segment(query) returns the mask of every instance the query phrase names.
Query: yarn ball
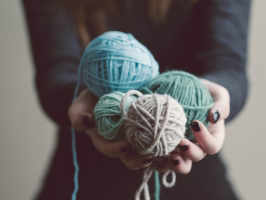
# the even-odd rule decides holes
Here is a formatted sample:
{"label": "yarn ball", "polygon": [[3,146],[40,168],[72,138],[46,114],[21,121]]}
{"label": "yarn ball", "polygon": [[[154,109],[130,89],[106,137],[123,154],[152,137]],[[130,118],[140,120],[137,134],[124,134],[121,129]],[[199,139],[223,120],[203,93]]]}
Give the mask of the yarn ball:
{"label": "yarn ball", "polygon": [[133,89],[138,89],[140,88],[153,78],[159,74],[159,67],[157,62],[154,58],[150,51],[130,34],[116,31],[109,31],[92,40],[85,50],[81,62],[81,66],[83,69],[84,81],[91,92],[98,97],[116,91],[126,92]]}
{"label": "yarn ball", "polygon": [[[133,150],[139,153],[144,155],[163,156],[169,153],[174,150],[184,136],[185,132],[185,125],[187,120],[184,111],[182,107],[176,100],[172,98],[168,95],[164,95],[154,94],[142,95],[140,92],[132,90],[134,91],[130,91],[126,94],[121,102],[121,109],[124,116],[124,121],[126,138],[133,148]],[[127,113],[124,109],[124,104],[126,100],[131,94],[135,94],[139,96],[137,101],[132,103],[129,107]]]}
{"label": "yarn ball", "polygon": [[[122,114],[120,108],[120,104],[123,97],[125,93],[119,92],[112,92],[114,93],[107,94],[102,96],[98,101],[94,109],[94,115],[97,127],[98,133],[104,137],[105,139],[118,141],[124,139],[125,139],[125,135],[123,127],[123,119]],[[136,96],[130,96],[125,103],[125,110],[127,111],[129,106],[138,99],[137,98]]]}
{"label": "yarn ball", "polygon": [[204,125],[208,126],[208,114],[209,110],[213,105],[213,100],[211,95],[205,85],[201,82],[199,78],[189,73],[183,71],[173,70],[174,71],[169,71],[161,74],[157,77],[148,83],[145,87],[141,88],[141,92],[145,94],[157,93],[158,94],[168,94],[179,102],[182,106],[185,112],[187,118],[186,129],[187,127],[186,136],[188,139],[193,140],[194,136],[191,131],[190,125],[193,120],[197,120],[202,121]]}

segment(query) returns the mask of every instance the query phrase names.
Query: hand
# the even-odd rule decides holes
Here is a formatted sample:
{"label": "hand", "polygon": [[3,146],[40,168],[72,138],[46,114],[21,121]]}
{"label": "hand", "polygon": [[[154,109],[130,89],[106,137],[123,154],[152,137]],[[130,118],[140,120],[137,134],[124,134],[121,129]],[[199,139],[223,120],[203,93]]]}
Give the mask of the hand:
{"label": "hand", "polygon": [[219,85],[204,79],[200,79],[206,86],[210,92],[214,100],[214,106],[210,109],[208,117],[211,123],[207,129],[200,121],[194,121],[191,123],[192,131],[194,135],[197,142],[193,143],[187,139],[183,139],[180,143],[178,147],[171,153],[171,157],[169,158],[164,157],[156,158],[153,163],[155,169],[161,172],[167,171],[169,169],[181,174],[186,174],[190,172],[192,166],[192,162],[197,162],[203,159],[207,155],[205,154],[212,155],[218,153],[222,147],[224,142],[225,134],[225,127],[224,120],[229,116],[230,110],[230,99],[228,91],[223,87]]}
{"label": "hand", "polygon": [[82,131],[88,134],[97,150],[98,150],[105,155],[112,158],[120,157],[123,163],[130,169],[137,169],[149,166],[152,161],[152,156],[143,156],[136,153],[130,151],[130,144],[125,141],[115,142],[107,140],[98,133],[95,124],[93,114],[92,114],[95,106],[98,100],[98,98],[93,95],[88,89],[82,91],[75,101],[72,104],[69,109],[68,113],[72,126],[78,131]]}

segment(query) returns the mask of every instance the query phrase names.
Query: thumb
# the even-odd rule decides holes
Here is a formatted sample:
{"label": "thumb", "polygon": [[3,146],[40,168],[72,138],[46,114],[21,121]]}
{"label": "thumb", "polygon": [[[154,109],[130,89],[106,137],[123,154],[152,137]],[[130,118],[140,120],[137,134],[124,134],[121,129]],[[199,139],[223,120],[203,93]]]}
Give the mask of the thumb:
{"label": "thumb", "polygon": [[94,127],[95,127],[96,123],[95,122],[94,117],[93,115],[88,113],[83,113],[85,114],[81,114],[79,118],[77,120],[76,125],[75,123],[73,127],[77,130],[80,131],[85,131],[90,129]]}
{"label": "thumb", "polygon": [[73,127],[78,131],[84,131],[94,127],[95,125],[93,113],[94,107],[96,104],[98,99],[94,96],[87,90],[84,90],[71,105],[69,108],[68,113],[69,118]]}
{"label": "thumb", "polygon": [[80,131],[85,131],[89,129],[94,127],[95,125],[94,116],[91,114],[85,111],[81,107],[78,103],[74,102],[70,107],[68,113],[69,118],[71,122],[71,124],[74,128],[75,130]]}
{"label": "thumb", "polygon": [[95,125],[95,123],[93,115],[88,113],[81,113],[71,118],[71,124],[74,128],[75,130],[80,131],[85,131],[90,129],[94,127]]}

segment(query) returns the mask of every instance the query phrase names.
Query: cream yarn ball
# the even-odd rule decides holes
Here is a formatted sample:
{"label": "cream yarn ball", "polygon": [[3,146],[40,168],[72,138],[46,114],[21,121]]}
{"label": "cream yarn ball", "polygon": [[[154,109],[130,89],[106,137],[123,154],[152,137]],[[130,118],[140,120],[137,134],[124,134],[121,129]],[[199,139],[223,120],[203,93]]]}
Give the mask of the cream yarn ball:
{"label": "cream yarn ball", "polygon": [[[121,110],[124,117],[125,132],[127,140],[132,146],[134,151],[144,155],[163,156],[169,153],[174,150],[184,136],[186,130],[185,126],[187,119],[183,109],[181,105],[174,99],[168,95],[151,94],[145,95],[135,90],[131,90],[125,94],[121,102]],[[126,114],[124,107],[126,100],[130,95],[136,95],[139,97],[137,101],[132,103],[128,109]]]}

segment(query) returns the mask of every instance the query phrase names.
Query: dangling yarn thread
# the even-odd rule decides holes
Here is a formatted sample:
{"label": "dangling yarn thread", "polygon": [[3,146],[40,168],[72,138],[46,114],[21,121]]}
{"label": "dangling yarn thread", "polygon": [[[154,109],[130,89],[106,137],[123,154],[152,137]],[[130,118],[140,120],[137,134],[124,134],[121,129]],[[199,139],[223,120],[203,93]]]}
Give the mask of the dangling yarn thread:
{"label": "dangling yarn thread", "polygon": [[117,31],[109,31],[92,40],[85,50],[81,64],[84,71],[84,80],[90,91],[98,97],[116,91],[126,92],[133,89],[139,89],[149,81],[154,78],[159,74],[159,67],[157,62],[148,49],[133,37],[133,35],[124,33]]}
{"label": "dangling yarn thread", "polygon": [[[186,117],[182,107],[179,103],[168,95],[157,95],[159,94],[144,95],[138,91],[132,90],[125,94],[121,102],[121,108],[124,118],[126,138],[136,152],[146,155],[161,156],[167,155],[169,153],[174,150],[184,136],[185,131]],[[153,173],[152,167],[148,167],[144,172],[142,184],[136,192],[135,196],[135,200],[140,200],[140,197],[142,190],[144,193],[145,200],[150,200],[148,185],[148,181]],[[168,170],[163,177],[163,184],[167,187],[172,187],[175,183],[176,177],[174,171]],[[132,103],[127,112],[125,112],[125,105],[126,99],[131,95],[135,95],[139,96],[138,100]],[[167,175],[171,173],[172,175],[172,182],[168,183],[166,179]]]}
{"label": "dangling yarn thread", "polygon": [[[150,198],[148,182],[152,175],[152,174],[154,170],[155,176],[154,175],[155,181],[155,196],[156,200],[159,200],[160,198],[160,188],[159,179],[159,175],[158,171],[156,171],[150,166],[146,168],[143,174],[143,179],[141,184],[135,194],[135,200],[140,200],[140,197],[143,190],[145,200],[150,200]],[[174,171],[170,170],[169,170],[165,172],[162,178],[162,182],[165,187],[170,188],[174,186],[176,181],[176,175]],[[168,175],[172,175],[172,179],[171,182],[169,182],[167,181],[167,177]]]}
{"label": "dangling yarn thread", "polygon": [[[73,162],[75,170],[74,175],[74,189],[72,193],[72,200],[76,200],[76,198],[79,188],[78,176],[79,174],[79,167],[77,159],[76,143],[75,130],[73,126],[71,126],[71,130],[72,144],[72,148]],[[78,69],[77,78],[77,82],[74,93],[72,102],[74,102],[76,100],[79,89],[80,88],[81,80],[82,65],[80,64]],[[82,60],[81,58],[81,62],[82,64]]]}
{"label": "dangling yarn thread", "polygon": [[144,94],[154,94],[152,93],[161,94],[166,94],[177,100],[182,106],[185,112],[187,118],[186,129],[187,127],[186,136],[188,139],[193,140],[194,138],[190,128],[190,125],[193,120],[198,120],[202,122],[207,126],[208,124],[208,114],[209,110],[213,105],[213,100],[208,90],[205,85],[201,82],[199,78],[189,73],[183,71],[173,70],[174,71],[169,71],[161,74],[152,80],[144,87],[139,90]]}

